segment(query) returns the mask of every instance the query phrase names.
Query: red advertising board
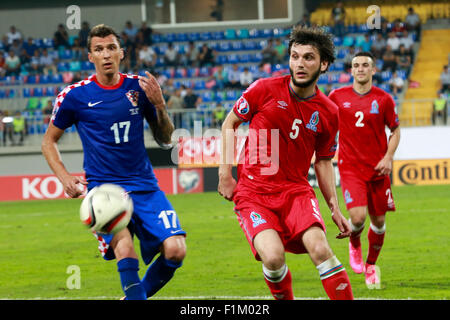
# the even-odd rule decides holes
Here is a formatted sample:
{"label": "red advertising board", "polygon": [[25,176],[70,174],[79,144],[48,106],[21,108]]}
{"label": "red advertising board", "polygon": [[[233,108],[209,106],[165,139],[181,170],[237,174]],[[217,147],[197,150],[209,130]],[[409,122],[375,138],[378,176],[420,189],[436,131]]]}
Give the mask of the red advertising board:
{"label": "red advertising board", "polygon": [[[22,175],[18,176],[0,176],[0,201],[34,200],[39,199],[54,199],[67,197],[59,180],[53,175]],[[160,187],[166,194],[172,194],[190,192],[203,192],[203,173],[202,169],[184,170],[173,168],[155,168],[154,172]],[[84,176],[84,173],[73,173],[77,176]]]}

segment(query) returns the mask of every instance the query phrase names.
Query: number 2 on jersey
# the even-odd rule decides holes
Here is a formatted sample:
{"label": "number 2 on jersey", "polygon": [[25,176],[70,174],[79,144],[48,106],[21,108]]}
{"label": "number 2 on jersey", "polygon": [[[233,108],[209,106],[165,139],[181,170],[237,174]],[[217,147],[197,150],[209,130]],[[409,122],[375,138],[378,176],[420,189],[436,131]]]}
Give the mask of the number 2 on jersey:
{"label": "number 2 on jersey", "polygon": [[123,142],[127,142],[129,141],[128,136],[129,131],[131,122],[129,121],[122,121],[124,122],[115,123],[110,127],[110,131],[111,129],[114,133],[115,143],[118,144],[121,142],[119,131],[119,127],[121,130],[124,126],[125,127],[123,135]]}
{"label": "number 2 on jersey", "polygon": [[356,127],[364,127],[364,123],[362,122],[364,118],[364,113],[362,111],[358,111],[355,113],[355,117],[359,118],[358,119],[355,124]]}

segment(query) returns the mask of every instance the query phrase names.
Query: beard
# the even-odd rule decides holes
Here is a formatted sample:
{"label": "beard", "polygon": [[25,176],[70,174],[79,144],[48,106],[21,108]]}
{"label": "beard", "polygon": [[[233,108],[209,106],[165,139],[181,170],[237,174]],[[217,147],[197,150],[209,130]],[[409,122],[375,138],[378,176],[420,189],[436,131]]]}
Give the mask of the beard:
{"label": "beard", "polygon": [[319,77],[321,73],[320,66],[320,64],[318,68],[313,74],[312,74],[310,79],[304,82],[299,82],[295,79],[293,70],[291,69],[293,68],[289,68],[292,81],[294,85],[301,88],[305,88],[308,87],[314,83]]}

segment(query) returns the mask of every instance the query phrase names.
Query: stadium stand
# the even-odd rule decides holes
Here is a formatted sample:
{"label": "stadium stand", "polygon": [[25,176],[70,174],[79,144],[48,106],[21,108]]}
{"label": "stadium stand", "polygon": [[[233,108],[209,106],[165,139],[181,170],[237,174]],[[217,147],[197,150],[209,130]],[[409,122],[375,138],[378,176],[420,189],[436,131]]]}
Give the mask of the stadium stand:
{"label": "stadium stand", "polygon": [[[199,98],[198,110],[170,110],[170,114],[181,113],[198,113],[193,117],[177,117],[177,119],[208,119],[205,123],[213,123],[213,111],[219,103],[228,111],[244,89],[226,86],[222,88],[212,87],[210,81],[218,65],[222,65],[227,72],[231,70],[233,65],[237,65],[240,72],[247,66],[256,79],[262,59],[261,51],[270,40],[280,39],[286,47],[291,26],[281,28],[230,28],[219,31],[164,33],[152,33],[152,48],[158,54],[154,70],[168,98],[176,88],[190,87]],[[20,73],[0,76],[0,98],[3,110],[7,110],[12,113],[18,110],[25,111],[31,129],[29,133],[43,133],[46,127],[42,122],[42,110],[47,104],[48,99],[53,99],[66,85],[84,79],[94,72],[92,64],[86,60],[86,55],[67,47],[55,48],[52,38],[33,39],[34,44],[38,50],[46,49],[54,60],[56,65],[56,73],[37,72],[30,67],[30,62],[22,64]],[[318,85],[321,90],[327,93],[331,90],[351,83],[352,77],[346,69],[345,60],[352,48],[357,51],[369,48],[376,38],[376,32],[366,29],[367,10],[371,1],[346,1],[345,36],[333,38],[336,48],[337,60],[330,68],[328,73],[320,77]],[[420,50],[412,69],[411,79],[421,82],[422,86],[418,89],[410,89],[394,97],[398,103],[404,94],[406,99],[415,99],[435,97],[436,86],[442,66],[450,49],[448,45],[448,30],[440,31],[424,32],[420,48],[425,48],[427,55]],[[410,6],[419,15],[422,25],[429,19],[437,17],[442,18],[450,18],[450,3],[433,1],[428,2],[399,0],[395,5],[387,1],[377,1],[378,5],[382,6],[385,23],[381,29],[385,38],[391,30],[399,36],[405,25],[404,20]],[[185,59],[177,66],[165,67],[163,56],[171,42],[180,55],[187,53],[189,41],[193,41],[199,50],[204,43],[212,50],[214,61],[203,66],[189,65]],[[400,106],[400,117],[405,125],[429,124],[432,106],[429,102],[421,104],[417,103]],[[407,88],[409,71],[384,69],[382,58],[376,64],[379,72],[375,80],[382,89],[392,93],[389,83],[394,70],[403,79]],[[311,22],[332,31],[329,25],[330,13],[333,3],[324,2],[318,9],[310,14]],[[264,64],[265,76],[287,74],[289,70],[286,55],[282,64]],[[143,70],[139,70],[136,63],[137,49],[135,54],[126,46],[128,59],[131,59],[121,72],[142,74]],[[183,121],[175,126],[191,129],[192,121]],[[5,56],[9,45],[0,41],[0,53]],[[420,35],[410,31],[409,36],[417,43]],[[416,53],[412,52],[411,56],[415,58]],[[77,40],[72,37],[70,43]]]}

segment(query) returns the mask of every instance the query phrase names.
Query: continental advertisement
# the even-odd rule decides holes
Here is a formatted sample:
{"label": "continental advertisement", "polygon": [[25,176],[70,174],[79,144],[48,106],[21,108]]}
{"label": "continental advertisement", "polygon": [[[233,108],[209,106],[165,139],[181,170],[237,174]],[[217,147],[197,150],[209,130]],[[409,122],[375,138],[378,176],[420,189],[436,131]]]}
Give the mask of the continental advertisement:
{"label": "continental advertisement", "polygon": [[431,159],[429,160],[398,160],[394,161],[392,175],[393,181],[393,185],[397,186],[408,185],[427,185],[450,184],[450,159]]}

